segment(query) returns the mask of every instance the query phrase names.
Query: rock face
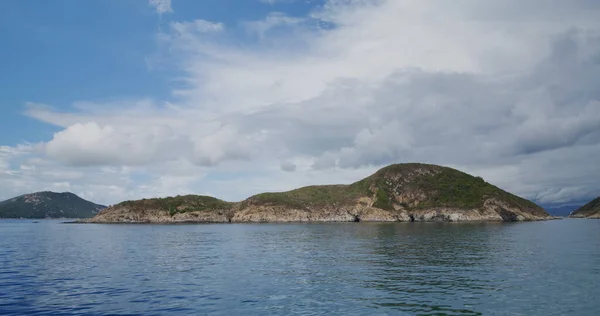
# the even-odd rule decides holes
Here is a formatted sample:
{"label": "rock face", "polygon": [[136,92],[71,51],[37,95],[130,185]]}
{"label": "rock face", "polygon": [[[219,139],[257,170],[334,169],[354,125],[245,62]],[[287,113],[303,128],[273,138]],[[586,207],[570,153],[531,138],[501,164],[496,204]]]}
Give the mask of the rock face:
{"label": "rock face", "polygon": [[478,178],[450,168],[424,164],[396,164],[384,168],[367,178],[349,185],[310,186],[286,192],[258,194],[240,202],[226,202],[212,197],[192,195],[124,202],[107,208],[88,221],[94,223],[119,223],[128,222],[161,223],[196,222],[219,223],[267,222],[369,222],[490,221],[523,221],[553,219],[542,208],[531,202],[504,191]]}
{"label": "rock face", "polygon": [[598,197],[587,204],[578,209],[569,215],[569,217],[574,218],[585,218],[600,219],[600,197]]}
{"label": "rock face", "polygon": [[94,216],[105,207],[85,200],[72,193],[38,192],[24,195],[0,202],[0,218],[89,218]]}

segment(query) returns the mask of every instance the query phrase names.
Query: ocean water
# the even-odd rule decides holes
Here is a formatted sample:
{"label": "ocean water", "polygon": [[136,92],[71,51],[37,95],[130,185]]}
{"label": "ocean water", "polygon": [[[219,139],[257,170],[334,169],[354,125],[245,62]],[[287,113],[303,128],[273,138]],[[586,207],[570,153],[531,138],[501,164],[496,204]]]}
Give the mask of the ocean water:
{"label": "ocean water", "polygon": [[275,224],[160,225],[100,225],[62,224],[58,221],[0,220],[0,315],[383,315],[600,315],[600,220],[565,220],[544,222],[492,224],[405,223]]}

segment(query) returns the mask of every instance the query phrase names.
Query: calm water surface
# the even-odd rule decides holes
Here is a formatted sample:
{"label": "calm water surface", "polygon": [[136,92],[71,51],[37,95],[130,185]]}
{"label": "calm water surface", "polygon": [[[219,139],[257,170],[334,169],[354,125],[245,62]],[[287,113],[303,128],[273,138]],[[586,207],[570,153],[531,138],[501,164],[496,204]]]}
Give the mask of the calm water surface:
{"label": "calm water surface", "polygon": [[600,220],[568,220],[507,224],[371,224],[363,223],[329,224],[115,225],[68,225],[55,221],[42,221],[36,224],[29,221],[1,220],[0,225],[0,315],[166,315],[170,314],[211,315],[600,315]]}

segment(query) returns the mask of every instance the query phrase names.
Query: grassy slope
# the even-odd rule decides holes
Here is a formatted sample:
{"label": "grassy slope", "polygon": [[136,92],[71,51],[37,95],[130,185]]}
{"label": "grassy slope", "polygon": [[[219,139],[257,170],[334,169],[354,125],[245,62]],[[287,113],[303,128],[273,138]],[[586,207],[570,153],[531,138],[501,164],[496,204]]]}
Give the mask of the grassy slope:
{"label": "grassy slope", "polygon": [[[542,209],[531,201],[518,197],[484,181],[482,178],[472,176],[468,174],[451,168],[430,165],[418,164],[398,164],[384,168],[374,175],[380,179],[384,179],[387,172],[405,174],[419,168],[431,168],[439,172],[432,175],[426,175],[418,178],[409,185],[409,187],[422,190],[426,193],[427,199],[418,205],[422,208],[437,206],[441,206],[463,208],[477,208],[482,207],[486,199],[490,197],[495,197],[514,206],[527,209]],[[384,181],[379,180],[381,186],[385,187]]]}
{"label": "grassy slope", "polygon": [[269,193],[262,193],[254,196],[249,199],[254,203],[266,203],[282,205],[298,208],[304,208],[317,207],[325,205],[334,205],[353,202],[361,196],[365,196],[368,192],[365,188],[352,185],[324,185],[322,186],[309,186],[285,192]]}
{"label": "grassy slope", "polygon": [[588,216],[600,212],[600,197],[598,197],[580,208],[573,212],[573,215],[586,216]]}
{"label": "grassy slope", "polygon": [[373,175],[367,178],[349,185],[310,186],[286,192],[258,194],[250,199],[257,202],[268,203],[290,206],[298,208],[307,208],[327,204],[335,204],[356,203],[357,198],[376,196],[374,206],[382,209],[393,210],[393,189],[389,179],[395,176],[410,177],[411,173],[424,169],[434,171],[430,174],[415,177],[405,188],[422,190],[428,198],[415,208],[439,207],[474,208],[482,207],[486,199],[490,197],[495,197],[511,205],[527,210],[536,214],[545,215],[545,211],[532,202],[509,193],[486,182],[482,178],[472,176],[454,169],[432,165],[412,163],[413,164],[396,164],[381,169]]}
{"label": "grassy slope", "polygon": [[[21,196],[1,202],[0,203],[0,218],[43,218],[47,217],[54,218],[89,218],[94,216],[98,210],[104,207],[85,200],[71,193],[38,192],[33,194]],[[40,202],[39,204],[26,202],[29,197],[35,195]]]}
{"label": "grassy slope", "polygon": [[207,211],[224,210],[229,210],[233,207],[234,203],[226,202],[216,198],[208,196],[190,195],[184,195],[186,196],[181,196],[162,198],[145,199],[137,201],[126,201],[119,204],[117,206],[127,207],[135,211],[136,210],[152,209],[169,211],[170,215],[173,215],[178,212]]}

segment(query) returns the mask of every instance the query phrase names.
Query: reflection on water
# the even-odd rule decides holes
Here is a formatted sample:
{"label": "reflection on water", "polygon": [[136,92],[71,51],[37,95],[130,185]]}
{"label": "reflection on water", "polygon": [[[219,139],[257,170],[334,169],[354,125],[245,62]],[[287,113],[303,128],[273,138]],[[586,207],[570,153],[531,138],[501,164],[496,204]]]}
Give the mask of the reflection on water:
{"label": "reflection on water", "polygon": [[25,221],[0,221],[0,315],[36,314],[153,315],[175,314],[254,315],[366,315],[595,315],[600,308],[596,295],[600,282],[600,221],[584,220],[565,220],[552,222],[499,224],[390,223],[207,225],[64,225],[52,220],[35,224]]}
{"label": "reflection on water", "polygon": [[461,225],[427,224],[404,227],[396,225],[377,226],[377,242],[371,242],[364,245],[365,249],[371,249],[377,259],[368,262],[376,267],[366,283],[369,286],[388,293],[370,302],[375,306],[381,306],[407,312],[424,314],[431,313],[450,315],[482,315],[474,309],[487,291],[495,291],[494,286],[486,272],[486,258],[490,258],[490,250],[488,242],[488,230],[492,228],[481,225]]}

